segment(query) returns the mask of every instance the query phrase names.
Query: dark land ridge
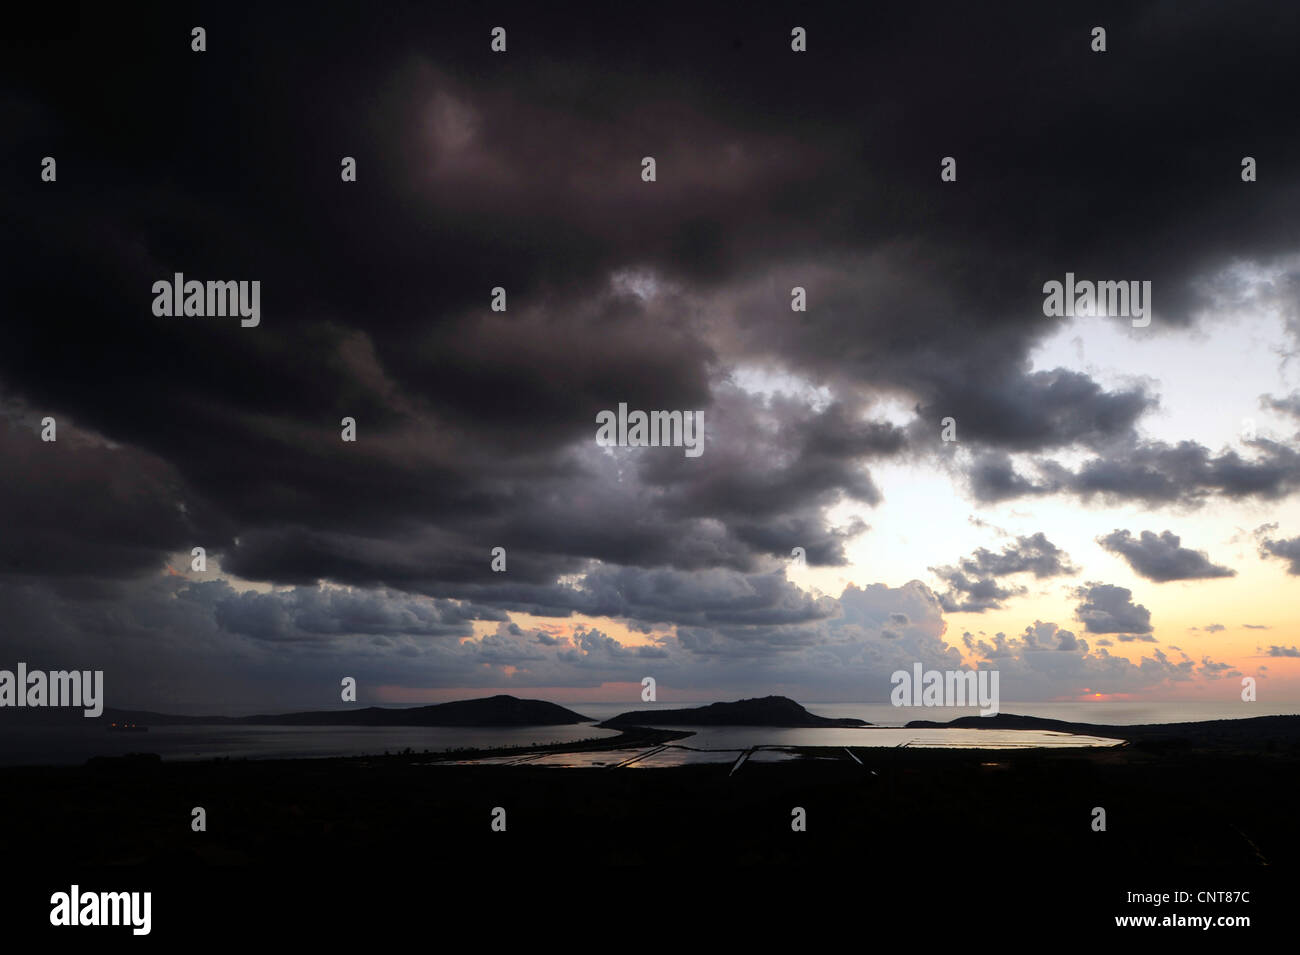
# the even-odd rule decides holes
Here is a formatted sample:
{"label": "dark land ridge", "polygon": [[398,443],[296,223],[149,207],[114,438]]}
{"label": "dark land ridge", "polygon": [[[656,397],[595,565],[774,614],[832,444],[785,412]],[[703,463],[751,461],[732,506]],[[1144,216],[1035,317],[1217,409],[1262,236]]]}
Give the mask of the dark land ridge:
{"label": "dark land ridge", "polygon": [[1300,715],[1283,715],[1163,724],[1116,725],[1073,722],[1011,714],[998,714],[991,716],[966,716],[943,722],[916,720],[907,722],[906,728],[960,728],[1046,731],[1120,739],[1148,747],[1202,745],[1216,748],[1231,747],[1258,749],[1269,744],[1300,745]]}
{"label": "dark land ridge", "polygon": [[[374,726],[512,727],[566,725],[595,722],[590,718],[551,702],[524,699],[502,694],[496,696],[415,707],[370,707],[244,716],[199,716],[161,713],[152,711],[106,708],[96,722],[133,723],[146,726],[215,725]],[[80,709],[10,709],[3,717],[15,716],[14,723],[48,723],[79,724],[85,720]]]}
{"label": "dark land ridge", "polygon": [[700,707],[672,709],[634,711],[618,715],[598,725],[608,728],[621,728],[627,726],[758,726],[789,728],[865,727],[872,724],[859,719],[833,719],[815,716],[794,700],[778,695],[730,702],[719,702]]}

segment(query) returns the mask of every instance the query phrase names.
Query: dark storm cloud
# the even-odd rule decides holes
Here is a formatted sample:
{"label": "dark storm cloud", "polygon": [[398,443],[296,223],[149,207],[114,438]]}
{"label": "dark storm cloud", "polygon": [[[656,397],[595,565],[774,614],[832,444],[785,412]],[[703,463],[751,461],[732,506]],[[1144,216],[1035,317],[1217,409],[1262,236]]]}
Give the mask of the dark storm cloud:
{"label": "dark storm cloud", "polygon": [[1204,656],[1201,663],[1197,668],[1198,672],[1211,679],[1216,679],[1227,676],[1241,676],[1240,672],[1234,672],[1234,664],[1211,661],[1208,656]]}
{"label": "dark storm cloud", "polygon": [[1035,578],[1042,579],[1074,573],[1078,570],[1071,565],[1067,554],[1047,539],[1044,533],[1040,531],[1032,535],[1018,537],[1013,544],[1005,545],[1001,553],[995,553],[983,548],[978,548],[971,557],[963,558],[958,565],[963,572],[984,576],[1001,576],[1020,573],[1032,573]]}
{"label": "dark storm cloud", "polygon": [[454,601],[429,601],[381,591],[324,590],[313,587],[301,587],[285,592],[260,593],[248,591],[227,596],[215,603],[215,620],[222,629],[266,640],[311,639],[349,634],[379,634],[433,637],[471,635],[471,621],[482,619],[506,620],[504,613],[491,608],[462,605]]}
{"label": "dark storm cloud", "polygon": [[1142,531],[1139,538],[1134,538],[1128,530],[1115,529],[1111,534],[1098,538],[1098,543],[1104,548],[1123,557],[1139,575],[1156,582],[1233,577],[1237,572],[1230,568],[1213,564],[1205,553],[1180,546],[1180,537],[1167,530],[1158,535],[1150,531]]}
{"label": "dark storm cloud", "polygon": [[202,526],[206,543],[219,547],[225,540],[226,523],[193,493],[165,459],[133,448],[115,448],[95,436],[79,431],[69,418],[56,419],[56,441],[46,443],[39,438],[41,414],[27,407],[12,416],[0,416],[0,527],[0,573],[112,578],[163,568],[166,553],[189,549]]}
{"label": "dark storm cloud", "polygon": [[1300,390],[1282,398],[1276,398],[1266,395],[1261,398],[1261,404],[1274,410],[1300,418]]}
{"label": "dark storm cloud", "polygon": [[1143,441],[1129,435],[1105,447],[1104,453],[1072,469],[1048,458],[1037,460],[1031,467],[1036,474],[1024,475],[1006,454],[984,454],[970,471],[970,487],[977,500],[994,502],[1035,495],[1068,493],[1086,500],[1099,499],[1108,502],[1136,501],[1155,506],[1166,505],[1199,506],[1217,495],[1225,498],[1275,500],[1294,493],[1300,486],[1300,454],[1295,449],[1264,438],[1249,440],[1254,456],[1245,458],[1233,449],[1216,454],[1191,439],[1174,445],[1158,441]]}
{"label": "dark storm cloud", "polygon": [[983,612],[989,609],[999,609],[1007,599],[1024,594],[1028,590],[1023,586],[1003,587],[991,578],[971,579],[950,568],[930,568],[948,584],[949,590],[940,596],[942,606],[946,612]]}
{"label": "dark storm cloud", "polygon": [[[485,43],[470,43],[471,23],[437,18],[436,43],[411,43],[435,22],[422,15],[374,34],[364,57],[330,33],[341,21],[323,10],[313,31],[272,15],[242,41],[249,72],[231,85],[158,85],[145,67],[113,73],[114,91],[175,114],[170,98],[206,98],[212,123],[189,126],[197,146],[211,141],[218,118],[239,115],[242,140],[263,159],[230,171],[214,150],[170,151],[89,169],[116,190],[62,207],[68,220],[90,220],[99,245],[78,245],[74,234],[37,230],[104,279],[65,290],[65,305],[99,287],[100,332],[88,328],[71,355],[80,385],[57,396],[114,439],[134,441],[164,455],[244,526],[309,524],[317,530],[499,510],[516,474],[565,479],[560,449],[589,430],[593,412],[623,399],[657,407],[708,406],[715,349],[704,336],[690,290],[741,288],[757,268],[790,270],[796,250],[821,249],[810,327],[751,311],[740,348],[823,371],[844,387],[890,385],[913,393],[925,418],[954,411],[969,440],[1014,450],[1089,445],[1126,433],[1155,399],[1138,390],[1109,393],[1077,371],[1029,372],[1024,354],[1049,325],[1038,308],[1003,318],[1012,303],[1037,300],[1041,276],[1080,267],[1111,243],[1112,224],[1092,229],[1072,213],[1093,203],[1078,192],[1049,193],[1033,205],[993,203],[995,194],[950,190],[952,205],[894,203],[897,188],[925,196],[935,189],[905,148],[856,151],[847,133],[925,148],[939,127],[960,144],[985,120],[961,104],[971,78],[950,96],[924,87],[910,94],[939,113],[902,128],[886,104],[848,94],[842,82],[864,66],[825,28],[819,52],[798,67],[829,83],[811,105],[787,86],[793,67],[761,13],[739,25],[696,15],[687,31],[661,16],[635,35],[597,16],[578,31],[520,13],[510,73],[491,70]],[[266,275],[270,319],[252,336],[190,322],[143,321],[126,287],[186,266]],[[785,521],[816,563],[840,560],[837,544],[818,531],[820,487],[762,475],[752,488],[717,487],[718,496],[754,517],[729,524],[739,550],[789,553],[755,500],[786,510],[782,487],[805,487],[815,502]],[[1149,196],[1130,163],[1118,178],[1084,146],[1050,158],[1052,176],[1107,195],[1131,222],[1147,221],[1178,185]],[[831,417],[805,434],[803,456],[837,461],[900,447],[884,426]],[[994,155],[963,156],[969,178],[1007,184],[1040,178],[1040,133],[1005,128]],[[1056,62],[1067,22],[1033,11],[966,38],[971,48],[1003,47]],[[184,431],[173,414],[145,414],[135,393],[107,403],[85,401],[100,374],[79,356],[93,356],[166,394],[187,394]],[[1220,25],[1184,15],[1174,35],[1148,29],[1136,12],[1111,27],[1142,36],[1145,60],[1177,60],[1181,46]],[[611,271],[643,267],[680,289],[658,309],[607,285]],[[299,76],[316,61],[313,110],[302,114],[272,55],[291,36]],[[359,154],[361,179],[349,192],[324,164],[287,181],[280,166],[346,150]],[[1077,247],[1069,251],[1023,241],[1026,213],[1050,222],[1053,197]],[[658,29],[673,37],[674,76],[627,67]],[[162,224],[147,222],[114,198],[173,182]],[[384,454],[339,446],[332,424],[346,412],[388,443]],[[44,344],[35,328],[14,343],[4,375],[37,392],[49,390],[17,364]],[[1061,91],[1083,111],[1125,85],[1104,74]],[[879,499],[870,484],[822,470],[824,488]],[[65,91],[55,81],[28,115],[60,119]],[[828,267],[837,257],[865,255],[890,281]],[[987,68],[977,82],[999,95],[1036,96]],[[651,193],[635,174],[642,153],[656,151],[662,173]],[[485,309],[488,288],[507,286],[513,310],[498,316]],[[894,14],[891,29],[943,30],[944,21]],[[166,37],[166,19],[130,42],[147,55]],[[556,550],[616,561],[627,556],[577,543]],[[18,198],[20,212],[49,211],[49,192]],[[468,449],[487,438],[501,450],[490,461]],[[83,111],[91,122],[110,100],[105,89]],[[248,482],[251,461],[269,464],[266,480]],[[47,275],[38,269],[18,290],[34,294]],[[125,145],[147,128],[125,123],[117,132]],[[870,212],[871,227],[850,227],[852,211]],[[533,499],[501,522],[543,510]],[[840,348],[843,341],[871,341],[869,352]],[[1047,124],[1071,129],[1073,119],[1053,113]],[[911,252],[893,239],[915,236]]]}
{"label": "dark storm cloud", "polygon": [[1288,539],[1274,539],[1261,537],[1260,544],[1260,556],[1264,558],[1280,558],[1288,562],[1287,571],[1289,575],[1300,575],[1300,537]]}
{"label": "dark storm cloud", "polygon": [[1059,627],[1055,624],[1037,621],[1032,625],[1026,627],[1022,640],[1026,650],[1048,650],[1075,651],[1080,649],[1080,642],[1073,632]]}
{"label": "dark storm cloud", "polygon": [[667,622],[698,625],[782,626],[825,619],[839,612],[833,598],[814,596],[788,582],[782,574],[743,575],[719,569],[687,573],[666,569],[643,571],[639,569],[600,567],[586,575],[582,588],[584,613],[640,619],[649,622]]}
{"label": "dark storm cloud", "polygon": [[794,404],[764,405],[734,389],[720,386],[706,425],[709,449],[699,460],[646,448],[604,453],[590,445],[579,446],[548,470],[527,473],[525,460],[503,459],[499,467],[483,452],[466,452],[474,466],[455,462],[460,509],[449,509],[446,501],[414,499],[399,517],[379,474],[397,474],[414,496],[421,462],[402,462],[382,443],[372,450],[361,440],[356,453],[369,461],[371,487],[361,491],[375,504],[394,509],[388,520],[364,526],[345,508],[310,527],[284,521],[273,527],[250,529],[224,559],[224,568],[245,577],[305,583],[324,577],[348,583],[397,586],[424,591],[439,584],[466,586],[498,579],[489,569],[488,552],[493,545],[507,548],[509,585],[542,585],[583,568],[588,560],[646,567],[757,569],[763,555],[786,557],[800,545],[812,565],[843,563],[843,544],[867,529],[860,520],[839,527],[827,525],[821,510],[847,497],[873,503],[880,495],[859,460],[848,449],[807,449],[803,428],[824,436],[822,417]]}
{"label": "dark storm cloud", "polygon": [[993,452],[979,455],[969,469],[969,480],[972,493],[979,501],[992,503],[1030,495],[1050,493],[1053,489],[1035,484],[1018,473],[1010,457],[1003,453]]}
{"label": "dark storm cloud", "polygon": [[[707,431],[708,450],[697,460],[680,455],[639,455],[637,474],[667,515],[678,520],[721,521],[744,551],[786,557],[793,546],[804,546],[808,563],[815,565],[843,564],[843,543],[867,529],[860,520],[838,529],[827,525],[824,509],[846,499],[875,506],[882,498],[864,462],[902,448],[903,434],[892,426],[861,421],[862,408],[850,409],[836,403],[818,412],[786,398],[759,400],[735,388],[721,384],[715,390]],[[752,569],[751,561],[738,568]]]}
{"label": "dark storm cloud", "polygon": [[944,609],[950,612],[982,612],[988,609],[998,609],[1006,599],[1027,592],[1024,586],[1003,587],[994,578],[1023,573],[1032,573],[1037,580],[1077,573],[1065,552],[1049,541],[1042,531],[1032,535],[1019,537],[998,554],[980,547],[970,557],[964,558],[955,566],[931,567],[931,571],[948,585],[948,591],[939,596]]}
{"label": "dark storm cloud", "polygon": [[557,655],[560,660],[567,663],[580,663],[588,667],[603,662],[621,663],[636,660],[655,660],[666,659],[669,655],[667,651],[659,647],[646,646],[626,647],[613,638],[596,629],[577,632],[572,640],[576,649],[563,651]]}
{"label": "dark storm cloud", "polygon": [[1075,592],[1080,601],[1076,609],[1076,615],[1084,624],[1088,633],[1116,634],[1121,641],[1136,639],[1149,640],[1152,629],[1149,610],[1142,605],[1134,603],[1129,589],[1112,585],[1091,582],[1084,586],[1077,588]]}
{"label": "dark storm cloud", "polygon": [[[1141,45],[1118,44],[1101,72],[1070,17],[1032,9],[979,21],[955,6],[941,16],[888,12],[868,30],[834,29],[844,9],[813,14],[816,57],[779,56],[789,34],[783,19],[752,12],[743,24],[695,10],[688,30],[665,12],[632,30],[601,15],[574,24],[517,10],[509,71],[487,51],[477,20],[413,12],[349,48],[341,17],[322,9],[306,31],[296,17],[266,14],[253,32],[216,19],[213,36],[241,35],[240,76],[211,86],[188,53],[168,53],[169,15],[138,31],[102,21],[104,46],[136,51],[133,70],[113,69],[74,114],[66,109],[75,92],[52,69],[15,140],[106,121],[116,101],[147,103],[146,113],[187,116],[185,134],[146,154],[153,127],[113,111],[114,150],[81,159],[76,177],[114,187],[69,198],[33,191],[12,200],[52,262],[71,263],[90,280],[69,286],[40,264],[13,292],[18,307],[50,294],[69,311],[99,315],[74,342],[61,342],[67,375],[59,389],[33,375],[34,357],[52,343],[48,326],[20,326],[0,372],[19,387],[77,412],[106,435],[160,453],[243,526],[301,522],[314,528],[498,511],[516,474],[564,476],[560,448],[587,433],[593,413],[622,399],[658,407],[707,407],[718,343],[781,360],[847,388],[891,387],[913,394],[924,418],[956,413],[963,438],[1001,448],[1044,449],[1123,436],[1155,399],[1139,390],[1109,392],[1076,371],[1029,371],[1025,353],[1053,324],[1041,315],[1041,280],[1091,265],[1155,278],[1165,321],[1186,322],[1187,280],[1225,248],[1249,251],[1283,235],[1287,204],[1234,190],[1239,213],[1230,223],[1206,182],[1232,182],[1195,165],[1147,172],[1085,142],[1061,152],[1041,148],[1119,95],[1105,113],[1113,134],[1136,128],[1165,152],[1189,134],[1173,109],[1140,110],[1129,95],[1131,70],[1168,89],[1234,103],[1233,88],[1251,90],[1223,121],[1223,140],[1269,115],[1280,32],[1200,10],[1163,25],[1155,7],[1116,12],[1110,30]],[[255,334],[193,321],[150,321],[132,289],[175,269],[264,276],[268,318]],[[958,84],[896,88],[890,100],[861,95],[863,78],[926,72],[923,47],[896,40],[950,31],[981,68]],[[748,310],[744,330],[710,340],[696,292],[742,293],[759,272],[779,278],[765,312]],[[1210,86],[1176,68],[1209,35],[1251,42],[1251,61]],[[851,419],[808,432],[806,453],[834,458],[886,449]],[[641,267],[679,289],[658,309],[609,288],[610,273]],[[344,413],[392,444],[384,455],[341,447],[331,433]],[[1209,227],[1181,229],[1150,254],[1143,226],[1188,210]],[[807,319],[791,320],[786,291],[813,260]],[[223,162],[224,121],[236,123],[252,163]],[[789,553],[761,535],[759,519],[733,527],[741,547]],[[936,155],[962,151],[960,184],[937,186]],[[674,70],[649,70],[641,54],[663,33]],[[338,184],[336,161],[346,151],[361,164],[356,187]],[[497,316],[485,308],[489,288],[507,287],[512,311]],[[653,151],[661,163],[660,182],[639,182],[639,157]],[[137,384],[103,402],[105,367]],[[1034,203],[1005,202],[1036,182],[1073,185],[1037,191]],[[185,395],[183,407],[152,408],[145,394]],[[130,193],[152,196],[161,216],[143,219]],[[779,482],[762,482],[743,502],[781,495]],[[829,484],[872,499],[868,485],[830,477]],[[1058,87],[1020,80],[1036,62]],[[203,68],[219,71],[227,52],[215,42]],[[1087,83],[1060,67],[1062,56],[1090,69]],[[293,90],[312,75],[312,110]],[[811,537],[816,508],[790,528]],[[1037,124],[999,125],[1005,115],[1036,115]],[[88,230],[35,228],[49,221],[87,224]],[[1000,73],[998,50],[1023,66]],[[971,105],[999,101],[996,117]],[[486,438],[498,453],[472,454]],[[1295,172],[1274,162],[1272,180]],[[154,82],[164,67],[180,82]],[[538,512],[531,499],[514,516]]]}
{"label": "dark storm cloud", "polygon": [[1085,374],[1061,369],[1009,377],[993,382],[981,380],[968,383],[966,389],[946,388],[942,401],[918,409],[920,419],[933,422],[948,414],[957,416],[960,439],[1010,450],[1039,450],[1076,444],[1095,449],[1119,434],[1127,433],[1144,413],[1155,408],[1159,401],[1139,387],[1121,392],[1107,392]]}
{"label": "dark storm cloud", "polygon": [[[532,584],[511,580],[509,574],[483,573],[483,583],[429,582],[426,587],[461,603],[440,602],[423,617],[409,621],[413,633],[465,633],[466,620],[504,620],[506,610],[561,618],[577,614],[626,618],[646,624],[665,623],[706,626],[774,627],[812,623],[834,616],[840,611],[834,598],[812,595],[786,580],[783,573],[743,574],[723,568],[688,571],[599,565],[589,569],[577,583]],[[311,587],[263,594],[243,594],[227,614],[244,605],[255,618],[268,614],[275,620],[303,618],[302,594],[314,593]],[[309,609],[319,612],[322,599],[340,614],[356,599],[311,597]],[[425,584],[411,583],[409,589],[420,590]],[[368,627],[356,627],[360,632],[375,632]],[[408,620],[404,609],[400,620]],[[374,613],[367,601],[367,613]],[[379,626],[380,617],[370,627]]]}
{"label": "dark storm cloud", "polygon": [[[789,12],[658,5],[652,13],[503,9],[511,52],[495,57],[477,12],[415,7],[380,17],[349,7],[208,11],[209,52],[191,54],[184,9],[82,10],[75,30],[55,12],[27,25],[5,132],[15,160],[0,199],[6,323],[0,382],[30,412],[76,423],[55,446],[3,425],[2,573],[62,577],[89,596],[99,580],[153,571],[201,543],[228,574],[306,589],[320,580],[462,603],[391,620],[359,598],[229,596],[222,619],[271,642],[353,631],[378,640],[414,640],[514,611],[607,613],[737,634],[794,647],[834,610],[770,573],[799,546],[813,565],[840,566],[863,521],[833,527],[827,513],[840,503],[881,504],[871,466],[890,457],[932,462],[941,417],[955,416],[973,493],[982,502],[1053,493],[1174,505],[1221,496],[1278,499],[1300,485],[1300,459],[1291,447],[1257,439],[1249,456],[1140,439],[1137,425],[1158,403],[1149,385],[1109,388],[1079,371],[1033,367],[1032,349],[1060,325],[1042,314],[1042,282],[1065,275],[1153,281],[1157,336],[1187,328],[1205,299],[1196,281],[1234,260],[1269,263],[1295,247],[1300,162],[1286,117],[1298,12],[1269,4],[1186,8],[1146,2],[1103,9],[1113,49],[1098,57],[1076,12],[1045,5],[980,10],[963,4],[804,10],[811,51],[789,54]],[[704,411],[705,454],[602,452],[592,445],[597,411],[629,407]],[[150,284],[179,271],[191,278],[261,280],[263,321],[255,330],[217,319],[153,317]],[[739,364],[779,368],[826,390],[824,404],[753,395],[730,383]],[[991,608],[1017,591],[973,557],[953,600]],[[880,396],[916,410],[912,422],[890,425],[870,413]],[[1259,155],[1262,181],[1244,187],[1235,173],[1243,152]],[[449,672],[472,673],[469,652],[439,647]],[[42,155],[59,158],[56,185],[35,176]],[[938,158],[957,156],[959,181],[939,182]],[[339,182],[342,156],[357,157],[358,182]],[[658,182],[639,181],[643,155],[657,157]],[[492,547],[508,549],[508,573],[490,572]],[[342,416],[357,418],[357,443],[339,441]],[[808,312],[790,311],[792,286],[808,289]],[[1081,450],[1096,457],[1068,467],[1049,456]],[[508,311],[488,309],[493,287],[508,289]],[[503,630],[503,646],[540,641]]]}
{"label": "dark storm cloud", "polygon": [[1084,497],[1099,494],[1107,497],[1136,499],[1155,504],[1171,502],[1198,502],[1216,493],[1228,498],[1258,497],[1264,499],[1276,499],[1293,492],[1300,486],[1300,455],[1292,448],[1261,438],[1249,442],[1257,456],[1249,460],[1231,450],[1215,455],[1203,446],[1186,440],[1174,446],[1159,442],[1137,444],[1126,454],[1124,448],[1113,448],[1109,456],[1094,460],[1069,477],[1068,487]]}

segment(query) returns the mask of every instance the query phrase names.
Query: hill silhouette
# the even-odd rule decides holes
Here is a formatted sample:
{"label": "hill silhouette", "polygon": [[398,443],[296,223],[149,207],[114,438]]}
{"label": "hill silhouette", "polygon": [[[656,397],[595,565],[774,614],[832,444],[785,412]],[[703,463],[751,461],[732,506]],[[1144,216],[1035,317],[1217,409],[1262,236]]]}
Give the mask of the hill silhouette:
{"label": "hill silhouette", "polygon": [[872,725],[860,719],[831,719],[813,715],[795,701],[780,695],[729,702],[720,702],[693,708],[645,710],[624,713],[598,724],[603,727],[618,728],[629,726],[761,726],[791,728],[822,727],[861,727]]}
{"label": "hill silhouette", "polygon": [[947,721],[914,720],[907,723],[906,728],[959,728],[1048,731],[1104,737],[1154,745],[1189,744],[1257,749],[1272,744],[1293,745],[1300,744],[1300,715],[1280,715],[1177,723],[1120,725],[1074,722],[1004,713],[987,716],[966,716]]}
{"label": "hill silhouette", "polygon": [[502,694],[486,698],[456,701],[420,707],[385,708],[379,707],[255,715],[240,717],[186,716],[145,711],[105,709],[101,721],[133,722],[144,725],[266,725],[325,726],[463,726],[500,727],[566,725],[593,722],[590,718],[553,703],[537,700],[528,700]]}

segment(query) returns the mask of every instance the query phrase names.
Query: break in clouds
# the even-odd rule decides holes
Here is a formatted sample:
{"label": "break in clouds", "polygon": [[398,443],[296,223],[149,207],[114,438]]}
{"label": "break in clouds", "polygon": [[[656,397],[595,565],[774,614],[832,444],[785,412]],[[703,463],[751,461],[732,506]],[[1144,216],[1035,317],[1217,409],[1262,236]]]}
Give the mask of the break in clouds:
{"label": "break in clouds", "polygon": [[[1037,368],[1033,353],[1061,324],[1042,310],[1042,283],[1070,273],[1150,281],[1149,325],[1125,333],[1194,343],[1235,307],[1276,312],[1293,354],[1300,337],[1299,164],[1289,123],[1292,52],[1277,7],[1173,10],[1147,2],[1109,12],[1112,51],[1097,58],[1070,13],[1032,4],[1011,15],[953,6],[872,10],[863,24],[840,25],[849,12],[809,10],[809,53],[787,56],[790,14],[648,16],[634,34],[596,13],[576,24],[527,7],[508,12],[511,52],[494,61],[477,18],[419,8],[350,29],[352,13],[312,12],[213,13],[206,58],[158,77],[136,53],[174,43],[192,24],[167,8],[129,30],[106,11],[88,11],[81,31],[50,23],[39,85],[5,92],[14,167],[3,195],[6,327],[0,358],[0,604],[6,615],[3,658],[106,670],[110,704],[307,701],[346,670],[365,687],[590,687],[654,675],[671,687],[883,699],[899,663],[997,662],[1008,698],[1046,698],[1100,685],[1119,693],[1212,676],[1220,665],[1152,650],[1135,664],[1106,650],[1109,641],[1157,643],[1159,622],[1131,590],[1091,578],[1096,554],[1065,554],[1044,530],[959,557],[921,508],[907,516],[931,554],[893,579],[817,593],[786,573],[795,546],[810,568],[850,568],[850,547],[872,537],[870,514],[892,506],[881,471],[900,464],[944,474],[970,507],[1144,507],[1154,523],[1231,501],[1280,506],[1300,488],[1295,436],[1265,429],[1224,446],[1195,434],[1156,439],[1147,426],[1162,412],[1161,366],[1123,382],[1092,366]],[[1171,532],[1113,530],[1100,543],[1152,584],[1233,575]],[[704,411],[701,450],[603,447],[593,439],[599,414],[620,407]],[[258,283],[256,325],[153,309],[153,283],[178,273]],[[1024,634],[957,638],[944,615],[1013,610],[1032,590],[1069,579],[1057,624],[1026,620]],[[1258,559],[1298,565],[1297,538],[1261,538]],[[1295,421],[1295,395],[1277,392],[1257,408]],[[59,157],[57,183],[29,174],[46,154]],[[1237,175],[1246,154],[1260,156],[1257,183]],[[957,180],[940,182],[939,157],[957,156]],[[356,182],[339,182],[341,156],[355,158]],[[206,548],[207,570],[191,569],[193,547]],[[939,438],[947,416],[955,418],[955,445]],[[354,420],[356,441],[340,441],[341,419]]]}

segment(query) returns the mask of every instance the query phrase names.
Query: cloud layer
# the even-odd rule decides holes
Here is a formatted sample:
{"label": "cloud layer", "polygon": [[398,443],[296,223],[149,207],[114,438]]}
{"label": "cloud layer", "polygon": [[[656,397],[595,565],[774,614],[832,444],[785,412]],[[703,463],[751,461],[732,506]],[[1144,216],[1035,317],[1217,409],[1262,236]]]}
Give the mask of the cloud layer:
{"label": "cloud layer", "polygon": [[[27,630],[0,643],[4,651],[92,657],[119,646],[141,700],[201,693],[204,666],[253,699],[280,680],[307,687],[352,659],[376,680],[432,687],[501,682],[525,664],[534,683],[637,679],[647,658],[696,686],[795,684],[850,694],[902,655],[939,663],[960,659],[942,615],[1005,609],[1035,581],[1081,572],[1043,531],[961,559],[935,545],[940,596],[909,577],[826,595],[794,585],[783,570],[795,546],[813,568],[840,568],[871,522],[836,511],[889,507],[877,474],[898,463],[947,474],[979,505],[1059,499],[1180,510],[1226,500],[1279,503],[1300,489],[1295,443],[1257,435],[1232,448],[1150,438],[1143,425],[1162,409],[1157,379],[1117,382],[1090,370],[1035,367],[1030,355],[1059,325],[1042,314],[1042,283],[1070,272],[1153,282],[1156,336],[1194,337],[1208,307],[1240,292],[1212,281],[1236,261],[1276,265],[1296,253],[1300,160],[1289,123],[1297,12],[1268,4],[1182,9],[1137,2],[1107,14],[1113,50],[1098,58],[1075,14],[1043,4],[993,12],[958,4],[876,10],[864,24],[843,8],[808,8],[809,54],[789,53],[789,14],[660,7],[631,21],[612,9],[569,18],[525,6],[507,10],[510,53],[494,56],[477,13],[414,8],[358,25],[352,9],[211,12],[207,54],[189,52],[187,15],[166,8],[136,22],[91,9],[72,36],[56,16],[35,22],[16,74],[40,79],[3,92],[20,170],[0,197],[7,325],[0,357],[0,594]],[[1187,673],[1160,657],[1133,670],[1064,630],[1005,640],[1040,693],[1106,677],[1124,685]],[[633,408],[705,411],[703,456],[595,447],[595,416],[624,402]],[[174,275],[262,281],[262,324],[152,316],[150,286]],[[1171,533],[1115,531],[1102,542],[1152,582],[1231,576]],[[1151,614],[1124,588],[1096,582],[1076,591],[1083,632],[1152,641]],[[607,618],[658,642],[633,648],[594,625],[560,635],[517,627],[517,616]],[[177,580],[192,546],[206,547],[214,579]],[[1300,574],[1296,540],[1267,539],[1259,547]],[[1243,148],[1261,154],[1261,181],[1245,188],[1237,172]],[[1300,276],[1286,273],[1268,293],[1293,310]],[[46,154],[59,158],[57,184],[31,174]],[[956,418],[959,455],[939,437],[946,416]],[[958,181],[940,181],[939,158],[957,156]],[[357,159],[357,182],[340,181],[341,157]],[[57,419],[58,442],[40,441],[43,417]],[[794,286],[807,290],[807,312],[790,310]],[[656,157],[657,181],[640,180],[645,155]],[[340,440],[342,418],[356,419],[358,440]],[[507,550],[504,574],[489,564],[494,547]],[[1267,400],[1291,414],[1295,395]]]}

